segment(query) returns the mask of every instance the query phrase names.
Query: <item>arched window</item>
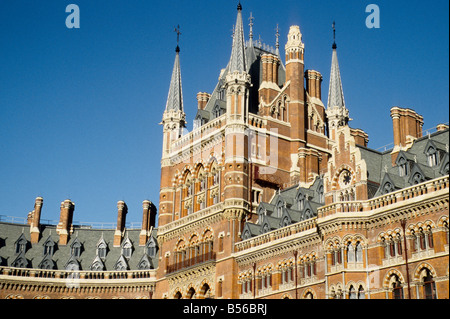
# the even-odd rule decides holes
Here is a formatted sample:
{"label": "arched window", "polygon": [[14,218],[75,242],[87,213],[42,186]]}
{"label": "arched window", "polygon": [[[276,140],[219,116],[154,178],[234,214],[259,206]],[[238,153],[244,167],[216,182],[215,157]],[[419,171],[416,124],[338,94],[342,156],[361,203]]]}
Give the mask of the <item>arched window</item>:
{"label": "arched window", "polygon": [[357,299],[356,289],[355,289],[353,285],[351,285],[349,291],[349,299]]}
{"label": "arched window", "polygon": [[347,262],[354,262],[355,260],[355,250],[352,244],[350,243],[348,243],[347,248]]}
{"label": "arched window", "polygon": [[435,282],[431,274],[430,270],[426,269],[426,275],[423,279],[424,295],[424,299],[436,299],[436,289]]}
{"label": "arched window", "polygon": [[305,298],[306,299],[314,299],[313,294],[311,292],[307,292],[309,293],[306,293]]}
{"label": "arched window", "polygon": [[363,262],[363,259],[362,246],[360,242],[357,242],[356,247],[356,262]]}
{"label": "arched window", "polygon": [[195,299],[195,296],[196,292],[194,288],[192,287],[191,287],[188,292],[186,297],[188,298],[186,299]]}
{"label": "arched window", "polygon": [[365,293],[364,289],[362,285],[361,284],[358,290],[358,298],[356,299],[365,299]]}
{"label": "arched window", "polygon": [[181,292],[180,293],[179,291],[175,294],[174,299],[182,299],[182,296]]}
{"label": "arched window", "polygon": [[392,282],[392,287],[393,291],[392,296],[393,299],[402,299],[404,298],[403,293],[403,287],[398,276],[396,275],[394,275],[395,278],[393,284]]}
{"label": "arched window", "polygon": [[428,246],[429,248],[433,248],[434,246],[433,235],[432,230],[430,225],[427,226],[427,230],[426,234]]}
{"label": "arched window", "polygon": [[445,235],[446,239],[445,237],[445,243],[448,244],[449,244],[449,226],[447,221],[444,221],[443,224],[446,234]]}
{"label": "arched window", "polygon": [[418,172],[414,174],[412,181],[413,185],[416,185],[421,183],[425,180],[423,176]]}
{"label": "arched window", "polygon": [[305,203],[305,197],[302,193],[298,193],[296,199],[297,206],[297,210],[303,211],[302,210],[304,209]]}

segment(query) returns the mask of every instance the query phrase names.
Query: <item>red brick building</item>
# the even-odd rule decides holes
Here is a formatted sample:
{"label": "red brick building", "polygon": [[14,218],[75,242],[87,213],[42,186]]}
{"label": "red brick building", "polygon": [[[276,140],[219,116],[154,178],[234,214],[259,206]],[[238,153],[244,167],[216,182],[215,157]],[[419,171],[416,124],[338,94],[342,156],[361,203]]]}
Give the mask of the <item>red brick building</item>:
{"label": "red brick building", "polygon": [[[448,218],[449,156],[448,125],[439,125],[434,132],[423,136],[423,118],[411,109],[396,107],[391,108],[394,148],[381,152],[368,148],[368,135],[362,130],[349,127],[350,111],[346,106],[337,55],[337,45],[333,42],[328,100],[326,107],[322,101],[322,74],[306,68],[307,54],[299,26],[291,26],[283,52],[280,48],[278,32],[274,49],[253,40],[252,21],[250,25],[249,40],[245,40],[241,6],[239,4],[229,63],[220,73],[214,92],[197,94],[198,108],[192,132],[185,133],[186,121],[182,97],[180,49],[177,45],[169,93],[162,121],[163,141],[158,222],[156,229],[156,208],[148,201],[143,202],[143,222],[140,229],[125,229],[126,204],[119,201],[117,227],[109,230],[85,230],[72,223],[74,205],[69,199],[61,204],[61,223],[56,226],[39,224],[43,199],[38,198],[27,227],[0,223],[0,297],[97,298],[293,298],[346,299],[449,298],[449,241]],[[33,255],[35,250],[47,247],[52,241],[59,246],[54,254]],[[68,288],[67,282],[75,273],[77,285]],[[77,241],[84,245],[79,254],[77,248]],[[388,121],[387,113],[378,120]]]}

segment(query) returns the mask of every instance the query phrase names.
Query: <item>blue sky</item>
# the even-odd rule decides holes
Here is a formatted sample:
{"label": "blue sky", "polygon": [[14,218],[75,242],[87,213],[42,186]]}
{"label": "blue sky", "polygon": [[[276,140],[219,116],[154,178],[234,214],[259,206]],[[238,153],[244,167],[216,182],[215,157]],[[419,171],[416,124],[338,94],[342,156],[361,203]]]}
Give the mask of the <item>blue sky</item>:
{"label": "blue sky", "polygon": [[[58,220],[60,202],[68,198],[76,203],[74,221],[115,223],[117,218],[117,201],[124,200],[130,209],[126,221],[141,222],[143,200],[148,199],[158,205],[162,132],[160,123],[166,102],[176,45],[175,25],[180,25],[182,34],[180,40],[184,103],[190,130],[196,110],[196,92],[213,92],[221,68],[226,67],[231,51],[231,31],[235,22],[237,1],[214,0],[132,1],[76,0],[0,0],[0,215],[24,217],[32,210],[36,196],[44,197],[42,219]],[[246,39],[248,36],[248,18],[251,11],[254,17],[254,38],[274,47],[276,23],[279,23],[281,48],[283,50],[290,24],[299,24],[305,45],[305,68],[318,70],[323,76],[323,100],[326,105],[331,58],[332,22],[336,21],[338,53],[346,105],[352,118],[351,127],[364,129],[370,136],[369,147],[377,148],[392,142],[392,128],[389,111],[392,106],[411,107],[425,118],[424,130],[449,121],[449,4],[447,0],[420,1],[354,0],[340,1],[242,0]],[[366,16],[365,7],[371,3],[378,4],[381,15],[381,28],[369,30],[365,24]],[[80,29],[66,29],[66,5],[76,3],[80,9]]]}

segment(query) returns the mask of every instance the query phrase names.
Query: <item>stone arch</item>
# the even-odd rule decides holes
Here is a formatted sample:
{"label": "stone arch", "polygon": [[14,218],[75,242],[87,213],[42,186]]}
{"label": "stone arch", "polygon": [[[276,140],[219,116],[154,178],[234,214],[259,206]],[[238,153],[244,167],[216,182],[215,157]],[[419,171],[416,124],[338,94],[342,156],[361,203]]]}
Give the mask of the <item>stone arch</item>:
{"label": "stone arch", "polygon": [[174,246],[174,250],[177,251],[181,250],[186,248],[186,240],[182,237],[180,237],[176,242]]}
{"label": "stone arch", "polygon": [[335,172],[332,178],[331,183],[331,188],[332,190],[336,190],[337,188],[339,177],[341,173],[345,170],[349,171],[351,174],[352,178],[350,184],[354,184],[355,183],[356,173],[353,168],[346,164],[342,164]]}
{"label": "stone arch", "polygon": [[209,298],[212,296],[213,296],[213,291],[212,286],[208,280],[206,279],[204,279],[200,284],[199,295],[200,299]]}
{"label": "stone arch", "polygon": [[402,273],[396,269],[390,269],[386,274],[384,279],[383,282],[383,288],[385,289],[389,289],[391,284],[392,278],[394,275],[398,277],[401,282],[405,282],[405,280]]}
{"label": "stone arch", "polygon": [[311,299],[317,299],[317,295],[315,291],[313,289],[309,288],[308,288],[304,290],[302,294],[302,299],[310,299],[312,298],[308,298],[308,294],[311,294],[313,298]]}
{"label": "stone arch", "polygon": [[337,248],[341,247],[342,243],[342,241],[340,237],[336,236],[335,237],[329,238],[326,240],[323,247],[324,247],[324,250],[328,250],[328,251],[333,249],[334,248],[339,247]]}
{"label": "stone arch", "polygon": [[201,236],[200,237],[202,241],[212,240],[214,237],[214,233],[212,228],[211,227],[207,227],[203,232]]}
{"label": "stone arch", "polygon": [[343,245],[347,245],[349,242],[353,244],[351,245],[357,245],[355,244],[359,241],[363,246],[363,247],[367,246],[368,242],[368,241],[364,235],[357,233],[355,234],[348,234],[343,237],[342,242]]}
{"label": "stone arch", "polygon": [[181,294],[181,290],[182,289],[179,288],[175,289],[175,293],[173,294],[173,298],[176,299],[182,299],[183,297],[182,292]]}
{"label": "stone arch", "polygon": [[187,299],[196,299],[197,297],[197,293],[195,288],[193,284],[189,284],[187,287],[185,297]]}
{"label": "stone arch", "polygon": [[419,281],[422,279],[423,271],[426,269],[428,269],[433,277],[434,278],[438,277],[437,276],[435,269],[429,264],[425,262],[423,262],[419,264],[415,269],[413,277],[415,281]]}

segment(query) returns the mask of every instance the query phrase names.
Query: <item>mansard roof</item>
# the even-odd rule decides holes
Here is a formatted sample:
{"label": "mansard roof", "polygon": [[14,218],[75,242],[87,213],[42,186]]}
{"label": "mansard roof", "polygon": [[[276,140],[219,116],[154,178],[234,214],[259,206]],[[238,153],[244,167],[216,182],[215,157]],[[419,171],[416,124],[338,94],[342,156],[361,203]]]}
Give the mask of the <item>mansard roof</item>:
{"label": "mansard roof", "polygon": [[[74,226],[75,230],[70,239],[67,245],[58,245],[59,237],[56,232],[56,226],[46,225],[41,225],[41,236],[38,243],[34,244],[29,244],[29,247],[24,254],[15,255],[15,243],[21,234],[29,242],[31,242],[29,225],[4,223],[0,223],[0,236],[4,245],[0,245],[0,266],[12,266],[14,261],[19,259],[26,262],[26,268],[38,268],[43,265],[44,259],[48,265],[50,257],[54,264],[54,268],[64,270],[68,264],[72,259],[72,248],[73,244],[81,244],[83,248],[80,253],[80,257],[75,259],[79,262],[80,270],[90,270],[95,260],[100,260],[104,266],[105,270],[109,271],[113,270],[122,253],[122,247],[113,247],[115,229],[90,229]],[[139,263],[148,248],[144,246],[139,246],[139,241],[140,229],[126,229],[127,235],[122,242],[129,241],[133,247],[131,258],[127,262],[130,270],[138,269]],[[45,242],[54,242],[58,249],[53,252],[53,255],[48,257],[43,256]],[[97,256],[97,249],[99,244],[107,244],[108,251],[103,261]],[[152,267],[157,267],[158,263],[157,257],[149,257]],[[153,229],[151,235],[156,243],[156,237],[157,229]]]}
{"label": "mansard roof", "polygon": [[[391,150],[382,153],[358,145],[362,159],[366,161],[368,174],[368,180],[374,185],[379,185],[378,189],[368,198],[385,194],[384,186],[388,182],[394,186],[392,191],[414,185],[418,181],[414,180],[414,175],[418,174],[423,177],[423,181],[432,179],[449,174],[443,169],[448,162],[449,129],[436,132],[416,139],[408,149],[403,149],[398,154],[393,167],[392,163]],[[427,150],[431,146],[437,149],[438,165],[432,166],[429,165]],[[399,166],[402,161],[403,158],[407,166],[407,171],[405,176],[401,176]]]}
{"label": "mansard roof", "polygon": [[[259,216],[257,223],[245,222],[241,237],[244,241],[252,237],[284,227],[286,223],[291,224],[299,222],[317,216],[317,209],[324,205],[320,201],[318,190],[323,184],[323,180],[318,176],[311,185],[307,188],[297,186],[293,186],[284,190],[281,190],[274,195],[269,203],[262,202],[258,205],[257,212]],[[299,193],[304,194],[304,206],[300,209],[296,204]],[[279,217],[277,207],[281,207],[281,214]]]}

